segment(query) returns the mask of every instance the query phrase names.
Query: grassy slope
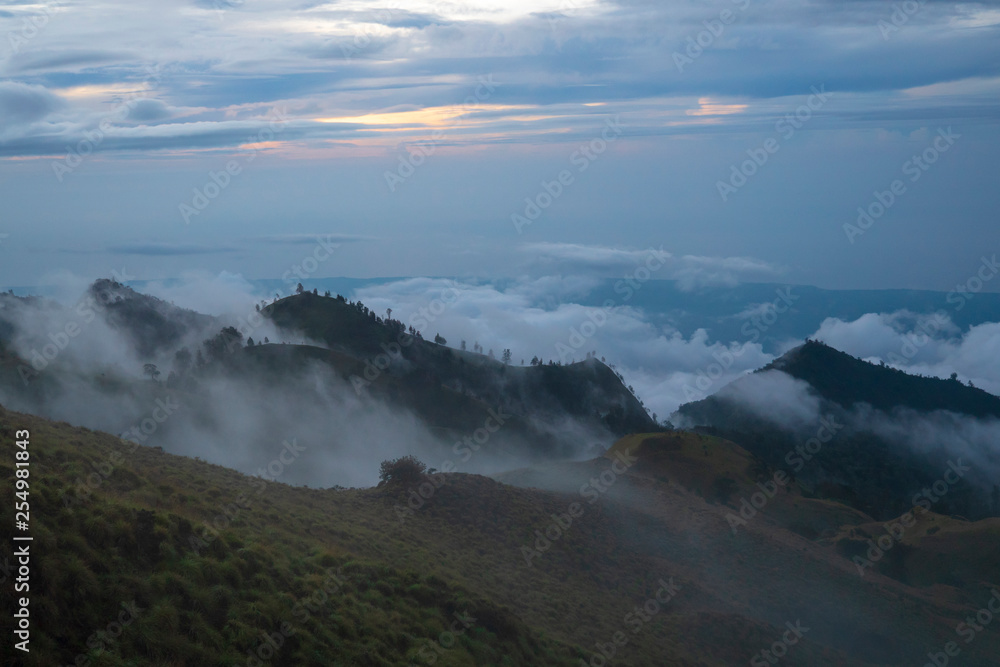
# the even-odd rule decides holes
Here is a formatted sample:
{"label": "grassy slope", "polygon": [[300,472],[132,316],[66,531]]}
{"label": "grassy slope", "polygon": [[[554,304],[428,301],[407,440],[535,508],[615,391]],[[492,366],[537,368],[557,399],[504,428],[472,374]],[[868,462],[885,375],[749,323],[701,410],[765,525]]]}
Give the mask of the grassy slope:
{"label": "grassy slope", "polygon": [[[321,491],[270,483],[258,494],[247,476],[216,466],[143,447],[134,449],[114,437],[5,411],[2,418],[6,442],[13,427],[32,430],[32,505],[35,537],[33,665],[69,660],[86,649],[88,639],[116,618],[122,602],[135,600],[143,613],[101,656],[92,652],[93,664],[245,664],[247,652],[260,646],[260,635],[291,621],[296,630],[273,664],[421,664],[418,651],[443,630],[453,612],[467,610],[478,619],[476,628],[434,663],[440,665],[573,665],[574,645],[591,645],[625,629],[623,616],[654,594],[660,577],[670,577],[675,568],[658,558],[622,547],[621,536],[599,506],[531,569],[523,564],[520,548],[552,513],[566,510],[565,496],[508,487],[478,476],[451,475],[428,503],[401,525],[394,507],[406,503],[407,490]],[[774,630],[732,614],[692,607],[681,599],[634,638],[617,664],[657,665],[732,664],[768,642]],[[59,495],[117,450],[125,459],[85,502],[66,508]],[[342,566],[347,583],[306,622],[298,623],[293,609],[322,587],[327,568]],[[203,530],[228,506],[236,518],[213,539]],[[801,648],[802,664],[831,664],[812,646]],[[205,536],[209,544],[197,554],[190,547],[191,537]],[[153,511],[152,528],[142,529],[142,511]],[[0,558],[10,558],[8,539],[4,541]],[[250,508],[235,509],[242,493]]]}
{"label": "grassy slope", "polygon": [[[918,509],[913,514],[915,525],[908,527],[900,540],[876,566],[880,572],[911,585],[925,587],[944,584],[973,594],[1000,582],[1000,519],[994,518],[971,522]],[[882,523],[869,522],[843,528],[827,540],[844,553],[858,553],[863,556],[869,547],[867,539],[877,539],[887,533],[886,527],[900,523],[897,519]]]}
{"label": "grassy slope", "polygon": [[[621,502],[618,519],[629,528],[619,549],[657,554],[691,583],[691,610],[724,612],[780,627],[783,620],[800,618],[813,628],[811,638],[833,652],[826,654],[836,665],[838,648],[853,657],[841,664],[915,664],[930,651],[958,638],[953,630],[960,620],[979,609],[988,598],[990,588],[1000,582],[1000,571],[987,560],[1000,546],[992,521],[958,522],[979,541],[965,542],[965,533],[932,551],[912,551],[914,569],[934,557],[938,568],[907,585],[878,571],[859,577],[854,565],[836,547],[840,524],[846,533],[855,527],[871,526],[871,518],[839,503],[803,498],[795,488],[774,498],[734,535],[725,517],[738,511],[739,499],[759,490],[755,481],[770,478],[741,447],[717,438],[690,433],[634,435],[620,440],[607,456],[625,448],[638,452],[641,462],[611,488],[602,504],[612,509]],[[575,484],[607,468],[607,461],[549,465],[543,469],[517,471],[500,476],[503,481],[528,487],[560,487],[572,492]],[[968,665],[990,665],[1000,646],[996,636],[984,634],[961,652]],[[972,569],[938,553],[949,550],[978,564],[973,585],[956,588],[948,577],[949,569]],[[732,478],[737,484],[726,505],[713,496],[716,477]]]}
{"label": "grassy slope", "polygon": [[[242,665],[261,644],[261,633],[273,633],[289,622],[294,630],[272,662],[279,665],[404,665],[417,660],[452,622],[454,613],[467,611],[477,622],[434,662],[440,665],[572,664],[573,651],[527,626],[506,609],[428,572],[389,565],[371,548],[363,555],[348,549],[335,536],[349,531],[354,541],[374,545],[384,533],[375,516],[363,517],[369,504],[364,498],[260,482],[224,468],[138,446],[135,450],[115,437],[0,410],[4,451],[12,451],[13,429],[31,430],[32,586],[33,650],[23,665],[70,663],[82,652],[96,665]],[[124,461],[83,502],[67,504],[59,497],[117,451]],[[102,645],[94,636],[118,617],[121,603],[134,600],[142,612],[117,640]],[[235,519],[214,538],[202,528],[228,506]],[[0,561],[12,561],[11,540],[0,545]],[[4,505],[13,507],[13,485],[4,484]],[[4,586],[4,609],[12,608],[11,589]],[[12,479],[14,472],[5,462],[0,468],[3,479]],[[206,546],[192,549],[192,538],[204,535]],[[142,512],[152,511],[152,524],[143,525]],[[332,591],[326,604],[320,604],[324,589]],[[5,634],[10,636],[9,615],[4,615]]]}
{"label": "grassy slope", "polygon": [[[407,502],[408,488],[326,491],[261,482],[218,466],[125,444],[117,438],[14,413],[0,412],[5,452],[14,427],[32,430],[33,604],[35,665],[69,660],[116,617],[121,603],[135,599],[143,613],[93,664],[246,665],[247,652],[260,646],[260,635],[290,622],[296,630],[271,664],[380,665],[425,664],[418,652],[443,630],[455,611],[469,610],[476,626],[436,660],[436,665],[579,665],[575,656],[625,629],[624,616],[653,595],[660,579],[674,577],[682,592],[628,640],[614,663],[624,665],[729,665],[741,663],[776,639],[784,622],[800,619],[813,630],[782,662],[789,665],[897,664],[901,654],[914,658],[949,639],[956,619],[969,610],[977,596],[951,591],[948,599],[875,575],[863,581],[834,549],[793,534],[767,513],[734,538],[724,518],[731,508],[705,502],[696,492],[696,459],[717,456],[719,469],[746,485],[745,452],[725,443],[689,434],[665,461],[652,455],[616,484],[528,568],[520,549],[580,495],[513,487],[479,476],[447,475],[427,502],[401,523],[394,508]],[[125,459],[85,503],[64,508],[59,495],[117,450]],[[295,605],[318,593],[330,568],[342,567],[344,584],[306,620],[295,615]],[[986,633],[965,654],[976,665],[998,648],[996,639]],[[213,540],[203,527],[228,508],[235,518]],[[577,482],[607,470],[608,460],[579,463]],[[639,437],[651,451],[668,436]],[[190,537],[202,535],[210,544],[194,553]],[[0,558],[10,558],[10,540],[1,541]],[[153,512],[152,525],[143,526],[143,510]],[[11,479],[9,463],[2,461],[0,474]],[[11,492],[5,484],[4,505],[10,508]]]}
{"label": "grassy slope", "polygon": [[[709,436],[681,432],[652,436],[639,434],[622,438],[609,451],[607,456],[613,457],[617,451],[634,450],[646,463],[637,473],[664,481],[675,480],[701,497],[713,502],[720,502],[739,508],[740,500],[762,491],[757,482],[767,483],[774,479],[774,472],[744,449],[732,442]],[[827,500],[804,497],[800,486],[792,479],[777,488],[781,490],[768,504],[767,517],[794,532],[810,537],[833,533],[842,526],[872,522],[871,517],[851,507]]]}

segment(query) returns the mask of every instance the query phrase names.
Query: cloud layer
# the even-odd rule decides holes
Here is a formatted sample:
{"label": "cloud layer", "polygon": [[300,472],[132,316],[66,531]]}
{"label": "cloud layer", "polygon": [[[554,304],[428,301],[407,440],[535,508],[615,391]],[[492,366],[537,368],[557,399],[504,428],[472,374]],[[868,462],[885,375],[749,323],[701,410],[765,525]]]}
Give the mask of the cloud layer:
{"label": "cloud layer", "polygon": [[[875,1],[802,3],[787,0],[704,3],[585,2],[428,4],[399,8],[363,1],[290,7],[280,2],[178,4],[148,12],[116,12],[114,2],[95,8],[63,3],[12,5],[0,21],[0,33],[9,35],[0,73],[11,80],[0,87],[0,107],[9,123],[0,141],[0,155],[57,155],[103,126],[102,151],[202,149],[238,145],[260,128],[269,108],[280,107],[290,118],[281,142],[372,141],[373,112],[393,145],[401,139],[426,139],[429,130],[447,128],[448,142],[540,141],[540,132],[581,135],[598,114],[626,113],[634,135],[717,131],[720,125],[753,128],[771,113],[767,100],[808,94],[811,86],[822,84],[850,102],[822,122],[835,127],[868,119],[939,120],[943,115],[984,119],[997,117],[997,103],[977,90],[931,94],[932,87],[973,80],[995,93],[1000,57],[997,36],[1000,20],[992,2],[928,2],[901,24],[893,9]],[[437,112],[471,100],[456,123]],[[481,77],[497,82],[483,89]]]}

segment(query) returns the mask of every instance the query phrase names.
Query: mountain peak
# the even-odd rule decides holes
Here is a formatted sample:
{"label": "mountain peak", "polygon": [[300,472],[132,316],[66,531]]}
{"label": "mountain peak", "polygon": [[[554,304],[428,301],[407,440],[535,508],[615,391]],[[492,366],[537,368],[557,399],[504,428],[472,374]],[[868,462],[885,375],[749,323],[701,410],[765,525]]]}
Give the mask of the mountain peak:
{"label": "mountain peak", "polygon": [[135,291],[131,287],[112,279],[98,279],[90,287],[88,292],[105,312],[108,322],[128,335],[143,358],[152,358],[160,351],[175,347],[191,332],[205,330],[215,325],[216,318],[180,307],[156,297]]}
{"label": "mountain peak", "polygon": [[822,396],[847,408],[857,403],[867,403],[878,410],[889,411],[897,407],[905,407],[924,412],[944,410],[980,417],[991,416],[1000,418],[1000,398],[976,387],[963,384],[955,378],[947,379],[909,374],[884,363],[876,364],[850,355],[817,340],[807,340],[804,344],[794,348],[760,370],[778,370],[810,384]]}

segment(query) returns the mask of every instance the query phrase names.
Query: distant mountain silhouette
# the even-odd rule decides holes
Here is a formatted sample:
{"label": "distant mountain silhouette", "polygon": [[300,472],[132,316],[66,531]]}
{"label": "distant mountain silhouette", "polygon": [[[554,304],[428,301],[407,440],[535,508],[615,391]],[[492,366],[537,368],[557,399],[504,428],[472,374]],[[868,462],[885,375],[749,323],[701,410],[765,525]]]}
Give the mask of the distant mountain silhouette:
{"label": "distant mountain silhouette", "polygon": [[207,330],[216,324],[216,318],[179,307],[155,297],[137,292],[128,286],[113,280],[99,279],[90,286],[87,294],[94,299],[97,307],[105,311],[108,323],[127,333],[139,353],[146,357],[152,357],[157,353],[177,346],[190,334]]}
{"label": "distant mountain silhouette", "polygon": [[[428,392],[436,397],[436,413],[449,404],[459,404],[457,397],[463,396],[493,408],[498,406],[520,418],[547,419],[553,423],[569,418],[585,426],[602,428],[619,437],[628,433],[658,430],[657,425],[610,367],[594,358],[567,365],[518,366],[505,364],[483,354],[461,350],[431,342],[408,332],[401,321],[380,318],[362,305],[339,298],[319,296],[307,292],[279,300],[265,309],[265,314],[282,329],[299,332],[339,353],[328,359],[351,382],[368,390],[390,391],[410,407],[426,401]],[[371,366],[388,361],[391,365],[385,372]]]}
{"label": "distant mountain silhouette", "polygon": [[761,370],[775,369],[807,382],[823,397],[846,408],[858,403],[866,403],[879,410],[888,411],[898,407],[905,407],[924,412],[946,410],[978,417],[1000,417],[1000,398],[978,388],[967,386],[956,380],[915,376],[883,364],[877,365],[854,357],[818,341],[810,341],[788,352]]}
{"label": "distant mountain silhouette", "polygon": [[[73,404],[75,414],[86,414],[77,385],[81,383],[110,400],[133,398],[140,404],[158,384],[140,380],[143,364],[154,364],[163,388],[184,393],[196,411],[209,411],[214,407],[205,394],[216,380],[234,380],[250,399],[260,399],[274,386],[294,387],[283,396],[322,411],[324,400],[310,383],[300,382],[312,369],[321,368],[342,378],[350,395],[365,396],[401,413],[412,413],[449,447],[483,427],[495,412],[503,422],[503,434],[490,439],[489,451],[505,450],[505,456],[542,460],[597,452],[625,434],[660,428],[614,370],[592,357],[569,365],[512,366],[485,355],[430,342],[398,320],[380,317],[359,302],[307,292],[261,304],[258,326],[269,321],[284,333],[268,345],[256,330],[240,331],[225,319],[204,315],[140,293],[114,280],[97,280],[78,304],[68,308],[55,302],[2,295],[0,315],[0,382],[19,400],[18,407],[55,418],[67,416],[53,405]],[[68,342],[71,352],[44,359],[37,351],[52,347],[50,333],[62,331],[64,320],[82,328],[96,316],[129,341],[135,353],[124,349],[111,368],[84,371],[70,362],[76,341]],[[33,333],[32,359],[23,359],[5,348],[27,316],[41,308],[51,309],[53,324]],[[121,409],[112,413],[117,423],[86,423],[112,431],[126,428],[142,415]],[[273,421],[273,432],[259,432],[258,437],[280,441],[281,420]],[[205,413],[197,420],[209,424],[214,420]]]}
{"label": "distant mountain silhouette", "polygon": [[[869,363],[816,341],[808,341],[753,374],[782,373],[806,383],[819,408],[815,424],[791,426],[780,408],[761,409],[765,396],[752,407],[745,397],[758,391],[751,376],[740,378],[708,398],[680,406],[675,418],[679,423],[735,441],[773,468],[790,469],[811,495],[844,501],[879,519],[897,516],[912,506],[914,495],[940,479],[950,460],[963,456],[992,464],[975,467],[935,503],[935,512],[978,518],[1000,514],[992,486],[1000,482],[995,476],[999,453],[991,446],[981,451],[960,442],[949,447],[947,442],[934,440],[919,447],[912,446],[909,428],[919,418],[952,425],[968,419],[986,420],[981,425],[999,429],[1000,398],[955,380],[913,376],[887,366]],[[818,434],[825,415],[831,415],[841,427],[809,462],[796,450]]]}

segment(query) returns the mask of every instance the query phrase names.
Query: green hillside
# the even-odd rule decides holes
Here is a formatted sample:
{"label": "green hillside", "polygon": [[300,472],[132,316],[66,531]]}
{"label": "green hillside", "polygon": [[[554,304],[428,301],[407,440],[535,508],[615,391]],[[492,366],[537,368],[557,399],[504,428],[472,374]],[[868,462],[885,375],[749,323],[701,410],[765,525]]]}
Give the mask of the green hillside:
{"label": "green hillside", "polygon": [[[434,574],[420,563],[390,565],[371,551],[364,555],[347,550],[333,536],[347,529],[361,542],[392,525],[390,512],[379,522],[377,494],[328,501],[332,492],[305,490],[248,477],[220,467],[134,445],[111,436],[0,410],[0,435],[6,452],[13,450],[14,428],[30,430],[31,474],[31,651],[22,664],[45,666],[75,662],[81,654],[90,665],[244,665],[252,654],[268,653],[266,634],[279,644],[271,665],[406,665],[410,664],[469,665],[573,664],[573,650],[520,621],[511,611]],[[0,548],[0,561],[15,562],[10,538]],[[99,471],[92,489],[75,483],[98,470],[111,473],[105,478]],[[13,507],[13,484],[4,486],[5,507]],[[11,586],[4,586],[4,609],[13,608]],[[127,609],[123,629],[106,630]],[[375,505],[361,510],[367,521],[350,510],[354,504]],[[13,479],[13,469],[5,464],[0,467],[3,478]],[[5,635],[11,636],[10,614],[4,614]],[[12,512],[6,512],[5,526],[12,525]],[[389,540],[400,548],[399,535]]]}
{"label": "green hillside", "polygon": [[[668,435],[651,435],[620,443],[604,458],[562,466],[568,491],[509,486],[484,477],[456,474],[430,476],[422,503],[415,486],[389,484],[365,490],[319,490],[267,482],[220,467],[129,443],[111,436],[0,409],[4,451],[12,451],[13,429],[30,429],[32,528],[32,665],[69,664],[81,653],[95,665],[243,665],[284,627],[288,632],[269,659],[273,665],[577,665],[622,632],[627,641],[614,660],[621,665],[729,665],[743,663],[779,637],[786,622],[800,620],[812,630],[784,660],[788,665],[899,664],[900,657],[918,658],[923,646],[947,639],[956,619],[973,607],[980,589],[950,592],[946,600],[890,580],[862,580],[838,551],[788,527],[796,497],[784,499],[734,537],[726,518],[757,480],[752,458],[732,443],[684,434],[676,448]],[[638,451],[639,460],[593,503],[587,502],[571,480],[600,479],[621,449]],[[584,512],[546,546],[537,540],[575,502]],[[654,598],[665,580],[678,589],[641,624],[633,610]],[[967,653],[971,664],[981,664],[1000,644],[986,635]],[[704,492],[718,488],[711,475],[735,479],[728,501]],[[447,635],[458,614],[476,619],[463,634]],[[12,562],[12,541],[0,541],[0,562]],[[120,631],[122,604],[140,611]],[[882,618],[880,629],[869,628],[857,609]],[[844,508],[834,511],[851,525],[865,522]],[[94,487],[84,494],[78,484],[89,476]],[[13,489],[5,486],[5,507],[13,504]],[[0,473],[11,479],[13,467],[5,462]],[[540,549],[527,565],[525,549]]]}

